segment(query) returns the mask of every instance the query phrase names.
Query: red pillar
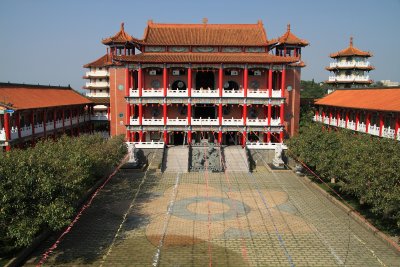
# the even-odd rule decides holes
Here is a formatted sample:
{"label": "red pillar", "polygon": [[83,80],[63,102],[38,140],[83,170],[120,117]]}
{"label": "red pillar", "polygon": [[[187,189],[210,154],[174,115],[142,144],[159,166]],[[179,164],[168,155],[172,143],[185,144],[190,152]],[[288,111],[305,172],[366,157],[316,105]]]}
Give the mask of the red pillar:
{"label": "red pillar", "polygon": [[4,116],[4,126],[6,138],[6,140],[8,143],[6,147],[6,151],[10,151],[11,149],[11,144],[10,146],[11,138],[10,119],[10,115],[9,113],[5,113]]}
{"label": "red pillar", "polygon": [[139,142],[143,142],[143,132],[141,129],[139,132]]}
{"label": "red pillar", "polygon": [[130,132],[130,136],[131,134],[130,138],[131,142],[136,142],[135,136],[135,132]]}
{"label": "red pillar", "polygon": [[18,132],[18,139],[22,138],[21,137],[21,132],[20,117],[20,111],[17,111],[16,114],[16,124]]}
{"label": "red pillar", "polygon": [[163,113],[164,125],[167,125],[167,103],[163,103]]}
{"label": "red pillar", "polygon": [[138,87],[139,97],[142,97],[143,81],[143,74],[141,66],[139,64],[138,73]]}
{"label": "red pillar", "polygon": [[166,97],[167,95],[167,90],[168,82],[167,78],[168,74],[167,68],[165,63],[164,65],[163,72],[163,96]]}
{"label": "red pillar", "polygon": [[129,88],[133,88],[134,86],[134,74],[133,70],[131,71],[130,72],[130,79]]}
{"label": "red pillar", "polygon": [[349,115],[349,111],[346,111],[345,116],[345,128],[348,128]]}
{"label": "red pillar", "polygon": [[329,122],[328,120],[329,124],[328,122],[329,126],[331,124],[332,116],[332,111],[330,107],[329,109]]}
{"label": "red pillar", "polygon": [[395,131],[394,138],[396,141],[398,133],[398,132],[400,125],[400,117],[396,117],[398,118],[395,118]]}
{"label": "red pillar", "polygon": [[218,107],[218,111],[219,125],[222,126],[222,120],[223,112],[222,103],[220,103]]}
{"label": "red pillar", "polygon": [[139,125],[142,125],[143,107],[142,103],[139,103],[138,106],[138,113]]}
{"label": "red pillar", "polygon": [[130,121],[131,113],[130,114],[131,110],[131,107],[129,103],[127,103],[126,106],[126,125],[130,125]]}
{"label": "red pillar", "polygon": [[127,97],[129,96],[130,80],[130,73],[129,68],[125,68],[125,96]]}
{"label": "red pillar", "polygon": [[370,132],[369,131],[370,119],[370,115],[368,111],[366,114],[366,133]]}
{"label": "red pillar", "polygon": [[280,106],[280,124],[283,125],[284,125],[284,103],[281,103]]}
{"label": "red pillar", "polygon": [[191,114],[192,109],[191,107],[191,103],[188,103],[187,108],[187,115],[188,125],[191,125],[191,120],[192,112]]}
{"label": "red pillar", "polygon": [[165,145],[168,145],[168,134],[167,130],[164,130],[163,135],[163,137]]}
{"label": "red pillar", "polygon": [[272,80],[273,82],[272,78],[273,74],[272,69],[271,67],[268,72],[268,88],[269,96],[271,99],[272,95]]}
{"label": "red pillar", "polygon": [[218,82],[219,92],[219,97],[222,97],[223,91],[223,67],[221,63],[219,70],[219,78]]}
{"label": "red pillar", "polygon": [[187,140],[188,144],[191,144],[192,140],[192,134],[191,130],[188,130],[187,136]]}
{"label": "red pillar", "polygon": [[281,79],[281,97],[284,97],[285,95],[286,79],[286,69],[287,68],[283,67]]}
{"label": "red pillar", "polygon": [[73,111],[71,107],[70,112],[70,124],[71,132],[71,136],[73,136],[73,126],[72,121]]}
{"label": "red pillar", "polygon": [[34,123],[35,125],[34,116],[34,110],[32,110],[31,113],[31,119],[30,117],[31,122],[32,138],[32,145],[34,145],[35,140],[34,136],[35,134],[35,130],[34,125],[35,127]]}
{"label": "red pillar", "polygon": [[218,142],[221,146],[222,142],[222,133],[221,129],[218,133]]}
{"label": "red pillar", "polygon": [[325,120],[325,114],[326,116],[325,111],[326,110],[322,110],[322,120],[323,124]]}
{"label": "red pillar", "polygon": [[359,113],[360,112],[356,111],[356,117],[355,128],[356,132],[358,130],[359,118]]}
{"label": "red pillar", "polygon": [[379,114],[379,128],[380,126],[379,131],[379,136],[381,137],[382,135],[384,123],[383,115],[380,113]]}
{"label": "red pillar", "polygon": [[244,93],[244,97],[247,97],[248,81],[248,71],[247,64],[244,69],[244,77],[243,81],[244,79],[243,85]]}
{"label": "red pillar", "polygon": [[245,147],[247,139],[247,135],[246,131],[243,131],[242,140],[242,147]]}
{"label": "red pillar", "polygon": [[44,108],[43,113],[43,128],[44,138],[46,138],[46,111]]}
{"label": "red pillar", "polygon": [[187,77],[188,81],[188,97],[191,97],[192,83],[192,70],[191,66],[189,66],[188,71],[188,79]]}
{"label": "red pillar", "polygon": [[243,120],[243,125],[246,125],[247,119],[247,104],[243,104],[243,114],[242,112]]}
{"label": "red pillar", "polygon": [[131,142],[131,132],[128,130],[126,130],[126,140],[127,142]]}
{"label": "red pillar", "polygon": [[340,114],[339,109],[337,109],[336,112],[336,116],[337,124],[336,122],[337,125],[335,126],[339,126]]}
{"label": "red pillar", "polygon": [[284,132],[282,130],[279,134],[279,142],[282,143],[283,143],[284,136]]}
{"label": "red pillar", "polygon": [[111,120],[110,115],[110,107],[111,106],[107,107],[107,119],[110,121]]}
{"label": "red pillar", "polygon": [[316,121],[320,120],[319,119],[319,110],[317,109],[316,108],[315,113]]}

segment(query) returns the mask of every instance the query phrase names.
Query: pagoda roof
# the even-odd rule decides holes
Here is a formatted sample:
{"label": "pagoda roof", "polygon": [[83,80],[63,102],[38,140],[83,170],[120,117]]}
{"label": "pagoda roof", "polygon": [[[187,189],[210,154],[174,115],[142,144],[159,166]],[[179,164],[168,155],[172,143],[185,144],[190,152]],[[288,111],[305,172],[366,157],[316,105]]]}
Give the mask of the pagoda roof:
{"label": "pagoda roof", "polygon": [[199,24],[173,24],[155,23],[150,20],[145,30],[144,37],[141,42],[146,45],[194,45],[199,46],[204,45],[211,46],[215,45],[234,46],[267,46],[267,36],[265,30],[261,21],[255,24],[208,24],[207,19],[203,19],[203,23]]}
{"label": "pagoda roof", "polygon": [[141,41],[137,39],[132,37],[132,36],[125,32],[124,27],[124,23],[122,22],[121,24],[120,31],[119,31],[113,36],[106,38],[102,40],[102,43],[106,45],[117,44],[125,44],[131,42],[133,43],[138,42],[140,43]]}
{"label": "pagoda roof", "polygon": [[299,61],[299,58],[295,57],[285,57],[277,56],[265,53],[193,53],[164,53],[166,52],[155,53],[143,53],[135,55],[123,56],[115,56],[114,60],[123,62],[144,63],[150,62],[153,63],[267,63],[295,63]]}
{"label": "pagoda roof", "polygon": [[335,53],[331,54],[330,55],[331,58],[343,57],[350,56],[356,56],[367,57],[371,57],[372,55],[371,53],[364,51],[361,50],[353,46],[353,37],[350,37],[350,43],[348,47]]}
{"label": "pagoda roof", "polygon": [[88,63],[82,66],[85,68],[96,67],[102,67],[109,66],[113,64],[112,61],[112,57],[110,55],[106,54],[92,62]]}
{"label": "pagoda roof", "polygon": [[294,45],[305,46],[309,45],[309,42],[303,39],[298,38],[297,36],[292,33],[290,28],[290,24],[287,25],[287,30],[283,35],[278,38],[270,40],[269,43],[270,45],[279,44],[285,44]]}
{"label": "pagoda roof", "polygon": [[379,88],[357,89],[337,89],[332,93],[322,98],[315,102],[316,105],[332,106],[339,107],[358,109],[374,110],[389,111],[400,112],[400,87],[395,88]]}
{"label": "pagoda roof", "polygon": [[94,103],[97,104],[106,104],[106,105],[108,104],[109,106],[110,102],[110,98],[108,97],[86,97],[89,99]]}
{"label": "pagoda roof", "polygon": [[8,83],[0,83],[0,105],[6,106],[11,109],[16,110],[31,109],[40,108],[55,107],[77,105],[84,105],[93,103],[88,99],[69,87],[38,85]]}

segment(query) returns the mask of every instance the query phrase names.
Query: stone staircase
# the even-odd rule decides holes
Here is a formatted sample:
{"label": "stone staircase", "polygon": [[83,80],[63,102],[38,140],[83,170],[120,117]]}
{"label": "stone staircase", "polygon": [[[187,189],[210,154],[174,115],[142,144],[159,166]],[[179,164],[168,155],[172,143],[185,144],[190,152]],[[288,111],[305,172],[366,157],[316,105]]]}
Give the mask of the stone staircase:
{"label": "stone staircase", "polygon": [[164,172],[180,172],[184,173],[188,172],[188,166],[189,150],[187,146],[174,146],[166,148],[166,149],[164,157]]}
{"label": "stone staircase", "polygon": [[246,150],[244,149],[240,146],[226,146],[228,147],[224,147],[223,151],[225,162],[225,167],[226,171],[233,172],[247,172],[249,171],[247,155],[246,154]]}

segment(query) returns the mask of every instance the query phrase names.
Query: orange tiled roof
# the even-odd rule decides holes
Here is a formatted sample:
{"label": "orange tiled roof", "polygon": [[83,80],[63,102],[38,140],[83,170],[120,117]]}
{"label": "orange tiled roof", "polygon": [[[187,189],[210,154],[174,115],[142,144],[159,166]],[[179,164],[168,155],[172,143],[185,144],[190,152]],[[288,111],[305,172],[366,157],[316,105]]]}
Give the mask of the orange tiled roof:
{"label": "orange tiled roof", "polygon": [[0,103],[14,109],[28,109],[63,106],[92,104],[92,102],[69,87],[46,86],[40,85],[31,85],[7,83],[0,83]]}
{"label": "orange tiled roof", "polygon": [[144,35],[143,42],[148,45],[205,45],[209,46],[215,45],[238,46],[263,46],[267,45],[267,38],[265,30],[261,21],[256,24],[207,24],[206,20],[201,24],[166,24],[149,22]]}
{"label": "orange tiled roof", "polygon": [[88,63],[83,66],[84,68],[97,67],[101,67],[108,66],[112,65],[112,57],[107,54],[105,54],[105,55],[99,58],[92,62]]}
{"label": "orange tiled roof", "polygon": [[309,45],[309,42],[303,39],[298,38],[298,37],[291,32],[290,28],[290,24],[288,24],[286,33],[284,34],[280,37],[279,38],[270,40],[269,43],[270,45],[279,43],[281,44],[285,44],[296,45],[305,46]]}
{"label": "orange tiled roof", "polygon": [[114,36],[103,39],[102,42],[103,44],[107,45],[115,43],[118,44],[124,44],[128,42],[139,42],[141,41],[135,38],[134,38],[124,31],[124,23],[122,22],[121,24],[120,31],[115,34]]}
{"label": "orange tiled roof", "polygon": [[115,60],[125,62],[133,62],[142,63],[146,62],[157,63],[293,63],[298,62],[299,59],[294,57],[285,57],[277,56],[265,53],[155,53],[143,53],[135,55],[127,56],[118,56],[114,57]]}
{"label": "orange tiled roof", "polygon": [[384,88],[362,89],[339,89],[317,101],[315,104],[318,105],[333,106],[358,109],[376,110],[391,111],[400,112],[400,87],[395,88]]}
{"label": "orange tiled roof", "polygon": [[350,56],[356,56],[371,57],[372,55],[371,53],[363,51],[353,46],[353,37],[350,37],[350,43],[348,47],[338,52],[331,54],[330,55],[331,58],[341,57]]}

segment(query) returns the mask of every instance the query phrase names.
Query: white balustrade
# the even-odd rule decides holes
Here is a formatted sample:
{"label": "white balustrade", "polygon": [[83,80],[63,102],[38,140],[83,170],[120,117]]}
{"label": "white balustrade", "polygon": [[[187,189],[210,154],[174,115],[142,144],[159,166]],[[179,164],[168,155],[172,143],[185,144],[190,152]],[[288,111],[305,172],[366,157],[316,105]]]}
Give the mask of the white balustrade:
{"label": "white balustrade", "polygon": [[87,94],[86,92],[86,97],[110,97],[110,96],[109,92],[100,92],[102,93],[96,92],[88,92]]}
{"label": "white balustrade", "polygon": [[268,123],[267,119],[261,119],[255,118],[257,119],[247,119],[247,125],[252,126],[267,126],[267,121]]}
{"label": "white balustrade", "polygon": [[339,125],[337,126],[344,128],[346,128],[346,121],[342,119],[339,119]]}
{"label": "white balustrade", "polygon": [[362,82],[369,81],[369,76],[357,75],[352,75],[344,76],[346,75],[342,75],[340,76],[329,76],[329,78],[328,80],[332,82],[354,82],[354,81],[358,82]]}
{"label": "white balustrade", "polygon": [[164,148],[164,142],[156,142],[152,141],[150,142],[127,142],[127,144],[134,144],[135,146],[135,148]]}
{"label": "white balustrade", "polygon": [[337,126],[337,119],[336,118],[332,118],[331,120],[331,124],[329,125],[336,126]]}
{"label": "white balustrade", "polygon": [[280,121],[280,117],[279,117],[275,119],[271,119],[271,126],[279,126],[281,124]]}
{"label": "white balustrade", "polygon": [[34,126],[35,129],[35,133],[40,133],[44,132],[43,123],[39,123]]}
{"label": "white balustrade", "polygon": [[353,130],[355,130],[356,123],[353,121],[348,121],[348,123],[347,128]]}
{"label": "white balustrade", "polygon": [[90,71],[86,72],[86,76],[89,77],[105,77],[109,76],[109,72],[105,70],[97,70],[95,71]]}
{"label": "white balustrade", "polygon": [[21,128],[21,137],[24,137],[32,135],[32,129],[31,125],[27,125]]}
{"label": "white balustrade", "polygon": [[56,121],[56,128],[62,128],[63,126],[62,120],[60,119]]}
{"label": "white balustrade", "polygon": [[391,127],[383,127],[382,132],[382,137],[384,137],[394,139],[395,131],[396,130],[389,128]]}
{"label": "white balustrade", "polygon": [[76,117],[72,117],[72,123],[73,125],[77,123],[77,117],[75,116]]}
{"label": "white balustrade", "polygon": [[71,121],[69,117],[68,118],[64,118],[64,125],[65,127],[70,126],[71,126]]}
{"label": "white balustrade", "polygon": [[366,130],[366,126],[363,122],[358,124],[358,128],[357,128],[359,132],[364,132],[365,134]]}
{"label": "white balustrade", "polygon": [[323,120],[323,121],[325,124],[329,124],[329,117],[327,116],[325,116]]}
{"label": "white balustrade", "polygon": [[168,90],[167,92],[167,96],[172,97],[187,97],[188,95],[188,90],[186,89],[182,90]]}
{"label": "white balustrade", "polygon": [[242,90],[223,90],[223,97],[230,97],[239,98],[244,97],[244,91]]}
{"label": "white balustrade", "polygon": [[5,141],[6,139],[6,134],[4,128],[0,129],[0,139],[1,141]]}
{"label": "white balustrade", "polygon": [[370,62],[366,61],[362,61],[358,62],[354,61],[343,61],[341,62],[334,62],[330,63],[330,67],[332,68],[341,67],[368,67],[370,66]]}
{"label": "white balustrade", "polygon": [[153,117],[151,118],[143,118],[142,121],[142,125],[151,125],[155,126],[157,125],[161,125],[165,124],[163,122],[163,118],[156,119]]}
{"label": "white balustrade", "polygon": [[206,126],[213,125],[219,125],[218,119],[205,118],[201,118],[197,119],[196,118],[192,118],[191,123],[191,125],[202,125]]}
{"label": "white balustrade", "polygon": [[219,95],[219,90],[212,90],[209,88],[207,89],[200,89],[198,90],[192,89],[192,97],[218,97]]}
{"label": "white balustrade", "polygon": [[243,118],[238,119],[230,118],[232,119],[227,119],[223,118],[222,123],[223,125],[228,126],[242,126],[243,124]]}
{"label": "white balustrade", "polygon": [[287,146],[281,143],[270,143],[252,142],[246,142],[246,147],[249,149],[268,149],[275,150],[275,149],[278,145],[282,147],[282,149],[287,149]]}
{"label": "white balustrade", "polygon": [[52,121],[50,121],[46,123],[46,131],[50,131],[54,129],[54,122]]}
{"label": "white balustrade", "polygon": [[379,136],[379,133],[380,127],[379,127],[375,125],[369,125],[368,132],[369,134]]}
{"label": "white balustrade", "polygon": [[248,90],[248,93],[247,95],[250,99],[251,97],[258,98],[267,98],[269,96],[268,91],[267,89],[262,90],[258,89],[256,90]]}
{"label": "white balustrade", "polygon": [[272,90],[272,98],[280,98],[281,96],[281,89],[277,90]]}
{"label": "white balustrade", "polygon": [[142,91],[142,96],[145,97],[162,97],[163,95],[163,89],[156,89],[150,88],[152,89],[146,89]]}
{"label": "white balustrade", "polygon": [[110,86],[109,82],[102,82],[104,81],[100,82],[99,81],[95,82],[86,82],[86,87],[99,88],[109,87]]}
{"label": "white balustrade", "polygon": [[128,96],[133,97],[138,97],[139,95],[139,90],[131,88],[130,89],[129,91],[130,95]]}
{"label": "white balustrade", "polygon": [[181,119],[178,118],[172,119],[167,118],[167,125],[187,125],[188,123],[188,122],[187,118]]}
{"label": "white balustrade", "polygon": [[108,114],[93,114],[95,115],[91,115],[90,120],[98,121],[103,120],[108,120]]}

